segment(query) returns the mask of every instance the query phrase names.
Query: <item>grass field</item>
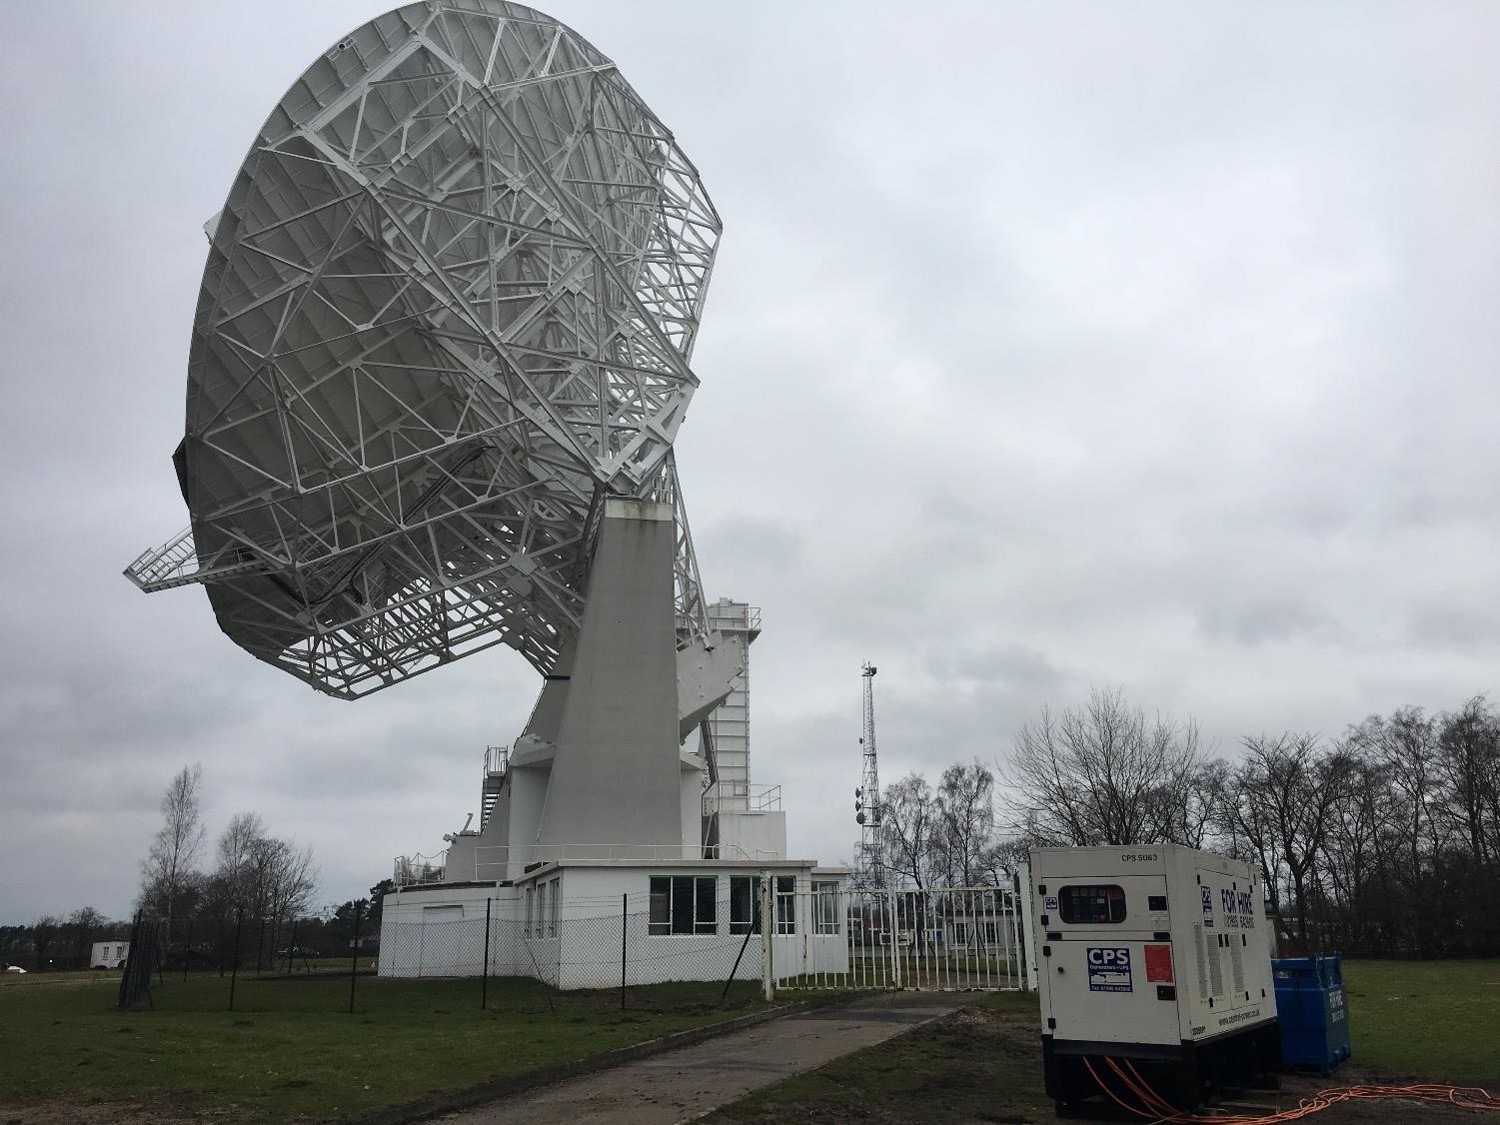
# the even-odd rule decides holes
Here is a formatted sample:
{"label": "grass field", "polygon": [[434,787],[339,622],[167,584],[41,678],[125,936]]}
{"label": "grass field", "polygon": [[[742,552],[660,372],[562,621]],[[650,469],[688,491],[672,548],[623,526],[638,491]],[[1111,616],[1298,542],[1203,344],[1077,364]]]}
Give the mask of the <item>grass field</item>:
{"label": "grass field", "polygon": [[1399,1075],[1415,1075],[1449,1081],[1468,1080],[1491,1084],[1500,1083],[1500,960],[1419,962],[1375,961],[1345,961],[1344,972],[1348,995],[1353,1058],[1359,1065]]}
{"label": "grass field", "polygon": [[155,991],[155,1011],[121,1012],[113,1007],[118,980],[71,982],[72,974],[30,974],[0,989],[0,1110],[61,1098],[87,1102],[117,1100],[224,1108],[215,1118],[234,1121],[340,1120],[361,1112],[573,1060],[669,1033],[734,1017],[761,1006],[757,984],[737,984],[725,1009],[717,1008],[718,985],[696,983],[632,989],[621,1012],[618,992],[552,994],[530,979],[491,980],[488,1011],[479,1010],[478,982],[471,980],[421,981],[359,979],[355,1015],[347,1014],[349,983],[346,978],[240,978],[234,1012],[224,1011],[228,983],[215,977],[171,981]]}
{"label": "grass field", "polygon": [[[491,981],[489,1011],[478,1009],[477,982],[359,979],[357,1014],[347,1015],[348,977],[240,978],[235,1013],[224,1011],[228,983],[213,977],[172,981],[156,991],[156,1012],[120,1013],[112,1007],[118,975],[80,973],[0,978],[0,1110],[58,1098],[160,1102],[223,1110],[214,1117],[227,1121],[331,1120],[547,1066],[740,1014],[760,1007],[755,985],[737,985],[728,1008],[716,1009],[717,986],[696,983],[630,990],[629,1011],[618,1011],[618,993],[550,993],[532,980]],[[721,1121],[900,1121],[1047,1120],[1049,1104],[1042,1092],[1034,994],[977,996],[978,1009],[785,1082],[720,1112]],[[1355,1068],[1394,1076],[1500,1085],[1500,966],[1500,961],[1432,962],[1346,962]]]}

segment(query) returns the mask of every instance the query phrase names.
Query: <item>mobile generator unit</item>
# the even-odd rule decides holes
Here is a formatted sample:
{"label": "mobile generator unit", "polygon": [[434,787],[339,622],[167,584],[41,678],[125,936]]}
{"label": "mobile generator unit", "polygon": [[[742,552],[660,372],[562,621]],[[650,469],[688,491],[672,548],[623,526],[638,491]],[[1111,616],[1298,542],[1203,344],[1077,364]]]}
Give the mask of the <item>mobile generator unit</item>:
{"label": "mobile generator unit", "polygon": [[1183,1110],[1194,1110],[1214,1089],[1276,1083],[1281,1051],[1270,951],[1259,880],[1248,864],[1176,845],[1033,849],[1030,857],[1046,1090],[1063,1116],[1085,1099],[1106,1093],[1101,1082],[1122,1099],[1137,1105],[1116,1065]]}

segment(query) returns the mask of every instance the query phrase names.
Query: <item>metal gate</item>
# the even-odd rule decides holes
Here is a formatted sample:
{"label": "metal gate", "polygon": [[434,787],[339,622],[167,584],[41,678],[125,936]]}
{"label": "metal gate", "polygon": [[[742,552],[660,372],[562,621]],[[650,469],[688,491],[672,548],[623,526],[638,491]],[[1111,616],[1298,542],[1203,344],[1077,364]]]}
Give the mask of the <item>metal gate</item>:
{"label": "metal gate", "polygon": [[813,890],[775,893],[775,935],[771,944],[771,977],[777,989],[830,989],[1017,990],[1027,988],[1025,897],[1006,887],[961,887],[855,890],[814,883]]}

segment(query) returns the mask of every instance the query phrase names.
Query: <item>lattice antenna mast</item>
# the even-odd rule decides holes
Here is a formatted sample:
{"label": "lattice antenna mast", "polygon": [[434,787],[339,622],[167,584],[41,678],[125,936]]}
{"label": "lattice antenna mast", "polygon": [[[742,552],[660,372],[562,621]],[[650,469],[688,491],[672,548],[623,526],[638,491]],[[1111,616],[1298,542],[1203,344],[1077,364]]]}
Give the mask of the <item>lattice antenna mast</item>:
{"label": "lattice antenna mast", "polygon": [[856,820],[862,829],[856,865],[857,883],[877,887],[884,886],[885,877],[880,840],[883,817],[883,809],[879,785],[873,697],[873,683],[877,668],[867,662],[862,667],[863,691],[863,735],[861,739],[863,763],[861,785],[856,790]]}

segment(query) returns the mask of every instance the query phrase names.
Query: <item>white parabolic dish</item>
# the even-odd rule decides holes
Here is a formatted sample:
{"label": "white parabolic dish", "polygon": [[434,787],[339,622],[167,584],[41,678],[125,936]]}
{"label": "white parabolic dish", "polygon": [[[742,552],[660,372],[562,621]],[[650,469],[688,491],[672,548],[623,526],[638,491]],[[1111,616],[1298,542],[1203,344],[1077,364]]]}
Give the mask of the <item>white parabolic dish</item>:
{"label": "white parabolic dish", "polygon": [[239,646],[332,694],[353,698],[496,643],[510,644],[546,675],[577,628],[597,521],[606,495],[665,500],[679,505],[678,622],[690,633],[703,615],[671,449],[697,381],[689,363],[721,224],[690,161],[609,60],[564,25],[532,9],[498,0],[432,0],[399,8],[359,28],[319,58],[293,86],[262,127],[215,223],[191,338],[185,437],[174,457],[191,527],[125,571],[147,591],[201,582],[222,628]]}

